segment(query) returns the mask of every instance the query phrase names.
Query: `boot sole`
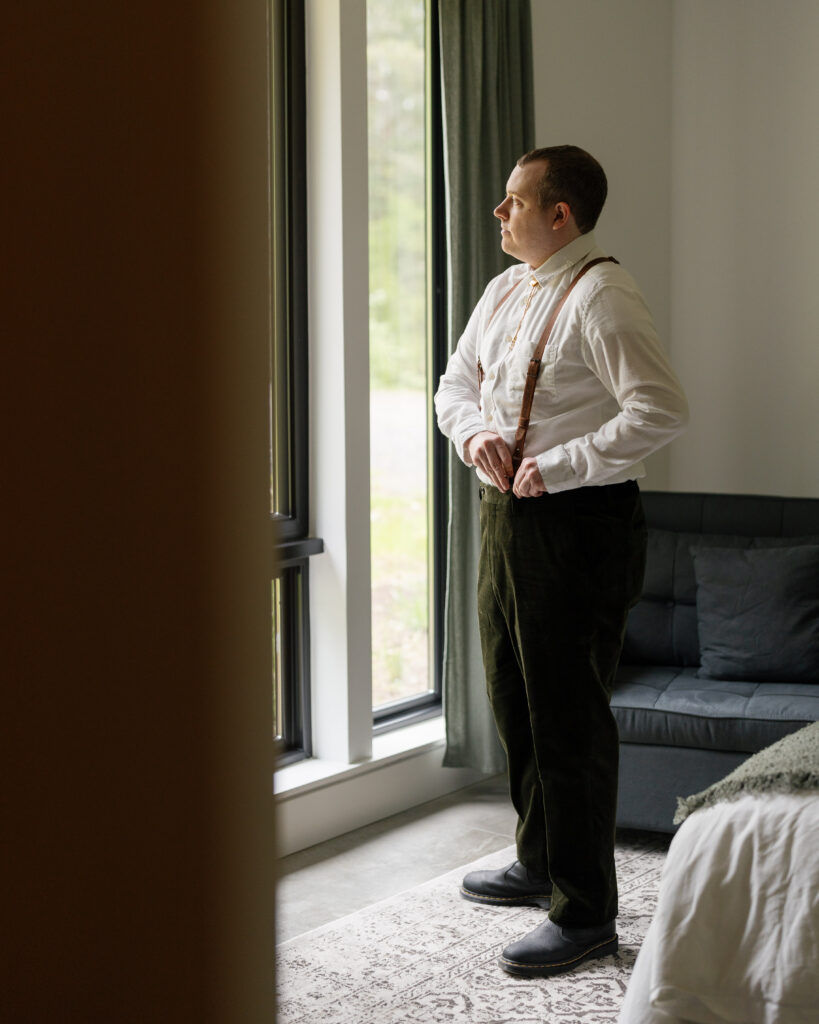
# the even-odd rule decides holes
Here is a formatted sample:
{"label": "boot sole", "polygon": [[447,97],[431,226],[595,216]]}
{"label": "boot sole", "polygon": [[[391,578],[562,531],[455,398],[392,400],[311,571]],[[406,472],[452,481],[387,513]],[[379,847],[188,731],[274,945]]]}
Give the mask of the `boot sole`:
{"label": "boot sole", "polygon": [[566,960],[542,964],[529,964],[511,960],[501,957],[499,961],[500,967],[508,973],[519,976],[548,976],[568,972],[587,960],[598,958],[616,953],[619,947],[618,936],[616,935]]}
{"label": "boot sole", "polygon": [[503,906],[533,906],[548,910],[551,906],[551,897],[538,895],[524,896],[514,896],[506,897],[485,895],[471,891],[461,887],[460,894],[463,898],[469,901],[486,905]]}

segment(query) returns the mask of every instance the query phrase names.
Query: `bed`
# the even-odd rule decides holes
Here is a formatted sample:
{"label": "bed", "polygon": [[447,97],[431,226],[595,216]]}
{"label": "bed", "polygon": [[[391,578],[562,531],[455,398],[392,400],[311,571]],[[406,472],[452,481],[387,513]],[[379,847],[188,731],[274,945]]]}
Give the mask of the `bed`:
{"label": "bed", "polygon": [[621,1013],[620,1024],[815,1024],[819,1021],[819,726],[818,722],[760,752],[710,789],[680,802],[679,816],[685,820],[670,845],[659,894],[657,909],[637,959]]}

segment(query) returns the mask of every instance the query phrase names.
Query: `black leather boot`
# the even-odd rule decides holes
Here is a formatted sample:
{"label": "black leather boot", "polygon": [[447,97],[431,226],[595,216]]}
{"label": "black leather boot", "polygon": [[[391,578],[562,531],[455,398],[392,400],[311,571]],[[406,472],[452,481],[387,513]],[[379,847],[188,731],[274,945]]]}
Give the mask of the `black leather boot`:
{"label": "black leather boot", "polygon": [[533,905],[548,909],[551,903],[552,884],[549,878],[532,874],[522,863],[516,860],[507,868],[471,872],[464,877],[460,893],[465,899],[479,903],[503,906]]}
{"label": "black leather boot", "polygon": [[521,939],[505,948],[499,962],[501,967],[510,974],[526,976],[537,976],[552,975],[571,971],[581,963],[587,960],[615,953],[618,949],[618,937],[615,930],[615,920],[600,926],[580,928],[563,927],[547,919],[544,923]]}

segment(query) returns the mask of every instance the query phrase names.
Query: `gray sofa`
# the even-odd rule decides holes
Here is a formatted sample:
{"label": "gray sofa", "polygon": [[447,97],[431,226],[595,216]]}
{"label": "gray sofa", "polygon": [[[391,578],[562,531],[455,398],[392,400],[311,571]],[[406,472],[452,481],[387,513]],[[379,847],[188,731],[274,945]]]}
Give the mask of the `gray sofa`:
{"label": "gray sofa", "polygon": [[621,734],[618,826],[672,832],[677,797],[696,793],[723,777],[755,752],[819,718],[819,499],[807,499],[659,492],[642,493],[649,533],[648,561],[642,598],[632,611],[611,705]]}

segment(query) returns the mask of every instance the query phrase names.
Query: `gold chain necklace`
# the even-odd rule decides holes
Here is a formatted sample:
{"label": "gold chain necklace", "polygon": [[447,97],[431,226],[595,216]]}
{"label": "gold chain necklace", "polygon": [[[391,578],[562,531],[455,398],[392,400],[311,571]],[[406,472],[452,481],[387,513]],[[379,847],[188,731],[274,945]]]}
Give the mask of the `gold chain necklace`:
{"label": "gold chain necklace", "polygon": [[516,330],[509,343],[509,351],[513,350],[517,340],[522,324],[530,305],[536,289],[540,285],[536,278],[530,278],[530,290],[526,299],[520,320],[519,321]]}

